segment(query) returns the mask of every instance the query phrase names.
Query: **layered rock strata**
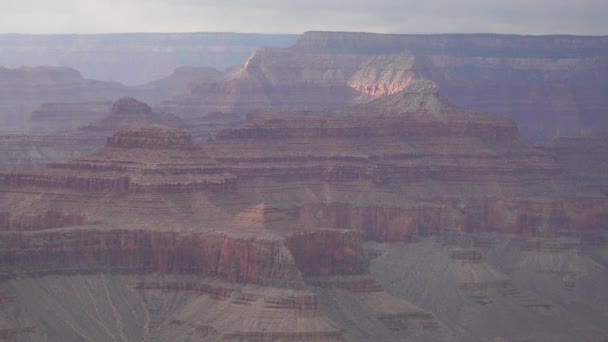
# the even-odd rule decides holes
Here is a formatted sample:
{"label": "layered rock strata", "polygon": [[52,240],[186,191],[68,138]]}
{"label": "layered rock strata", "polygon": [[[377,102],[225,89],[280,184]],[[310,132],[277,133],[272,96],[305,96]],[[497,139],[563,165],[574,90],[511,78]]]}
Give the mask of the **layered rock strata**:
{"label": "layered rock strata", "polygon": [[[7,275],[17,273],[109,271],[180,273],[219,276],[229,281],[292,287],[302,286],[302,275],[363,274],[367,269],[366,257],[357,234],[351,231],[325,229],[302,225],[277,209],[263,204],[246,209],[233,217],[205,200],[205,196],[230,196],[238,191],[237,177],[193,143],[190,133],[178,129],[160,126],[145,126],[121,131],[108,138],[106,146],[85,158],[63,163],[49,164],[47,168],[29,173],[10,173],[3,176],[4,198],[0,223],[5,235],[3,272]],[[53,210],[44,215],[32,217],[43,206],[54,197]],[[27,194],[34,189],[43,196],[37,200]],[[129,228],[124,230],[108,229],[107,225]],[[318,251],[315,246],[332,242],[323,249]],[[140,107],[136,102],[119,104]],[[110,205],[107,201],[113,198],[119,200]],[[263,272],[262,267],[277,267]],[[202,227],[195,229],[197,220]],[[34,202],[22,208],[29,200]],[[151,224],[148,230],[141,228]],[[191,233],[182,233],[182,228]]]}
{"label": "layered rock strata", "polygon": [[[600,192],[580,189],[564,175],[554,156],[536,148],[519,136],[518,130],[512,121],[460,108],[445,102],[437,96],[437,87],[425,80],[415,80],[403,91],[367,104],[344,110],[317,113],[306,111],[298,112],[260,111],[250,115],[248,123],[242,128],[221,131],[207,144],[213,157],[239,178],[240,187],[257,198],[294,212],[299,219],[309,224],[354,229],[362,232],[366,239],[382,241],[408,241],[450,229],[465,231],[494,231],[530,235],[557,235],[605,228],[606,199]],[[293,184],[290,196],[280,193],[281,184]],[[263,190],[255,190],[263,179]]]}
{"label": "layered rock strata", "polygon": [[[89,320],[81,320],[59,333],[48,327],[72,321],[71,309],[46,318],[27,311],[38,329],[61,336],[103,336],[111,339],[117,331],[137,339],[175,340],[175,335],[204,340],[281,340],[364,341],[376,338],[388,341],[472,339],[477,328],[483,337],[497,337],[466,321],[455,319],[454,307],[443,309],[426,294],[443,296],[482,320],[481,308],[498,302],[496,318],[505,313],[521,314],[536,325],[524,327],[527,333],[544,324],[562,324],[561,313],[578,311],[555,301],[522,288],[505,273],[518,280],[517,274],[535,266],[562,276],[558,286],[573,294],[578,283],[564,258],[585,250],[585,271],[604,285],[601,270],[606,261],[603,240],[608,224],[608,202],[604,193],[573,183],[553,155],[521,138],[513,121],[461,108],[439,98],[437,85],[415,76],[404,90],[363,105],[327,112],[270,110],[253,112],[242,127],[220,131],[209,141],[197,145],[187,131],[160,125],[134,126],[111,134],[103,148],[83,158],[53,163],[37,171],[3,173],[0,179],[0,270],[0,293],[17,291],[19,298],[0,313],[0,323],[8,329],[22,328],[14,304],[29,307],[20,282],[37,275],[28,292],[55,294],[69,278],[78,303],[84,302]],[[125,124],[138,123],[154,113],[149,107],[130,98],[115,104],[115,111],[135,114]],[[604,331],[592,320],[576,324],[577,328],[590,327],[585,336],[598,337]],[[494,250],[505,272],[490,268],[487,249]],[[362,240],[381,242],[419,242],[411,245],[374,243],[366,252]],[[143,330],[121,328],[123,314]],[[117,128],[107,121],[97,131],[104,132]],[[446,282],[455,288],[457,299],[442,287]],[[598,308],[584,299],[576,298],[596,314]],[[443,246],[426,248],[434,236]],[[487,235],[509,237],[499,244]],[[102,317],[105,311],[114,313],[109,321]],[[122,298],[121,304],[112,299],[111,292]],[[406,254],[409,246],[422,252]],[[410,303],[407,290],[417,294]],[[424,289],[413,279],[423,279]],[[510,325],[499,332],[512,332]],[[416,271],[409,274],[403,264]],[[428,276],[426,266],[435,270]]]}
{"label": "layered rock strata", "polygon": [[359,55],[392,54],[408,51],[417,56],[415,68],[417,73],[436,82],[447,99],[464,106],[503,115],[512,118],[518,123],[523,134],[533,139],[546,142],[559,135],[571,135],[607,126],[604,115],[606,104],[601,95],[607,88],[606,80],[608,50],[606,37],[562,36],[527,36],[480,34],[430,35],[390,35],[363,33],[308,32],[301,36],[291,49],[299,52],[318,54],[322,53]]}

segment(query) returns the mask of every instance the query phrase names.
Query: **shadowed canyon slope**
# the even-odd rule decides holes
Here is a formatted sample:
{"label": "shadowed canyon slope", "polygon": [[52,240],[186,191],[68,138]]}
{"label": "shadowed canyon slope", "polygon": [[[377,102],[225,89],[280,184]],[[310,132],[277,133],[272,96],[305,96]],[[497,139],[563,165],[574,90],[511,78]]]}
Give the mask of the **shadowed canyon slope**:
{"label": "shadowed canyon slope", "polygon": [[[84,157],[28,172],[11,172],[0,175],[0,276],[0,333],[10,337],[36,341],[49,339],[186,341],[190,340],[381,341],[570,340],[577,338],[600,340],[608,335],[603,319],[606,315],[608,197],[598,189],[581,187],[566,174],[555,156],[522,139],[513,120],[462,108],[441,99],[435,84],[411,73],[406,87],[371,102],[342,109],[318,111],[272,109],[253,111],[242,127],[220,130],[209,140],[197,145],[188,131],[140,119],[155,115],[150,107],[131,98],[114,103],[112,114],[130,113],[127,129],[101,120],[92,131],[108,132],[105,146]],[[54,308],[47,316],[36,307]]]}

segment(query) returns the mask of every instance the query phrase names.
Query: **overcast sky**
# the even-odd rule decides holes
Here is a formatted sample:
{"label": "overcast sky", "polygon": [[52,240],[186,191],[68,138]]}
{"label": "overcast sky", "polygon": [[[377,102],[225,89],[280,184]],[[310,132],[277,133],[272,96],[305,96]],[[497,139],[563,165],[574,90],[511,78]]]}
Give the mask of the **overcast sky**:
{"label": "overcast sky", "polygon": [[299,33],[310,30],[359,31],[398,33],[486,32],[503,33],[540,34],[564,33],[577,34],[608,34],[608,0],[402,0],[205,0],[0,0],[0,32],[37,33],[94,33],[117,32],[181,32],[204,31],[282,33]]}

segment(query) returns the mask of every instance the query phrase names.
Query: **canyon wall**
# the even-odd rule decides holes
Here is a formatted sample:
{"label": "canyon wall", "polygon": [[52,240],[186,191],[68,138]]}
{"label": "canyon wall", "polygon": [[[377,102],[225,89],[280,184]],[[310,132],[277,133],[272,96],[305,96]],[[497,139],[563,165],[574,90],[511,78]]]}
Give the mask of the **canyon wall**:
{"label": "canyon wall", "polygon": [[174,232],[156,232],[116,230],[107,232],[91,230],[72,230],[74,231],[21,234],[4,233],[0,247],[3,263],[0,272],[5,276],[20,274],[74,273],[107,272],[124,272],[194,274],[220,277],[231,282],[241,282],[282,287],[303,287],[302,278],[288,249],[279,242],[247,240],[233,238],[220,234],[193,234]]}
{"label": "canyon wall", "polygon": [[593,37],[577,36],[528,36],[481,34],[421,35],[391,35],[360,33],[307,32],[300,37],[292,49],[297,51],[309,53],[352,54],[358,55],[391,54],[408,51],[416,56],[415,72],[434,81],[440,86],[442,96],[455,103],[468,107],[513,118],[525,135],[537,141],[546,142],[559,135],[568,135],[586,132],[608,125],[603,114],[608,107],[602,94],[607,90],[608,60],[608,39],[604,36]]}
{"label": "canyon wall", "polygon": [[319,110],[335,108],[366,102],[407,89],[418,79],[433,80],[441,90],[441,96],[458,105],[511,118],[515,121],[524,135],[536,142],[547,142],[556,136],[577,134],[608,125],[603,114],[608,106],[603,95],[608,86],[608,43],[606,37],[564,36],[525,36],[484,34],[424,35],[400,35],[330,32],[307,32],[300,36],[294,45],[288,48],[260,48],[239,68],[226,75],[225,79],[201,85],[160,105],[163,110],[180,115],[194,116],[215,111],[245,114],[254,109],[270,107],[288,109]]}

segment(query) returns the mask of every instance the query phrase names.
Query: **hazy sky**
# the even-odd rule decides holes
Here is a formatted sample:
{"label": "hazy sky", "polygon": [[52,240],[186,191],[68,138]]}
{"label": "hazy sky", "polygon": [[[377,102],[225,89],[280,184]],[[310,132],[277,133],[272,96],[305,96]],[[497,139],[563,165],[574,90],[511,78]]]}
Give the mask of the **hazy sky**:
{"label": "hazy sky", "polygon": [[231,31],[236,32],[296,33],[312,30],[332,30],[413,33],[467,32],[483,32],[537,34],[561,33],[582,34],[608,34],[608,0],[441,0],[229,0],[0,0],[0,32],[43,33],[145,32]]}

